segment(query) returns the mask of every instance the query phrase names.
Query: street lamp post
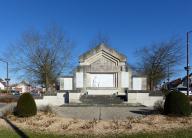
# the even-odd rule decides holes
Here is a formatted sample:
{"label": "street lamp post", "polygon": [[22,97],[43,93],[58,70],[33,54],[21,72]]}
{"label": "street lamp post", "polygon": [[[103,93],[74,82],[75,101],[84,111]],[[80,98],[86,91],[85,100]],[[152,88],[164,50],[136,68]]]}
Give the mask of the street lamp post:
{"label": "street lamp post", "polygon": [[189,96],[189,73],[190,69],[189,62],[189,35],[192,31],[188,31],[190,32],[187,32],[187,52],[186,50],[187,54],[187,67],[186,65],[185,69],[187,73],[186,78],[187,76],[187,96]]}
{"label": "street lamp post", "polygon": [[9,80],[10,82],[9,75],[9,71],[8,73],[9,66],[8,62],[4,60],[0,59],[0,61],[6,63],[7,74],[7,78],[5,78],[5,80],[7,83],[7,93],[9,90]]}

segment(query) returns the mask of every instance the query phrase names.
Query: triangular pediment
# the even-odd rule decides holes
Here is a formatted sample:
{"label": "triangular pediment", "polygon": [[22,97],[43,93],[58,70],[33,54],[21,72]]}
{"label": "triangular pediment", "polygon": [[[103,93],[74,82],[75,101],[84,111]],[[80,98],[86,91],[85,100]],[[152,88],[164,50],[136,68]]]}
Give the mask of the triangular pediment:
{"label": "triangular pediment", "polygon": [[91,63],[91,66],[116,66],[116,62],[107,58],[102,56],[103,57],[101,57],[97,60],[95,62]]}
{"label": "triangular pediment", "polygon": [[94,59],[102,56],[108,58],[112,59],[110,60],[115,60],[117,63],[117,61],[120,62],[124,62],[126,61],[126,57],[122,54],[121,54],[115,50],[109,47],[104,44],[102,44],[94,48],[80,56],[80,63],[84,62],[88,61],[87,62],[91,63],[97,61],[95,60]]}
{"label": "triangular pediment", "polygon": [[116,61],[107,57],[103,56],[100,56],[98,59],[92,60],[92,63],[89,63],[90,67],[90,71],[93,72],[107,72],[116,70],[118,66],[118,61]]}
{"label": "triangular pediment", "polygon": [[97,53],[84,60],[84,62],[81,62],[81,64],[86,65],[90,65],[96,62],[100,62],[103,61],[101,62],[109,61],[113,63],[117,66],[119,64],[120,60],[117,58],[108,53],[105,52],[105,51],[101,51]]}

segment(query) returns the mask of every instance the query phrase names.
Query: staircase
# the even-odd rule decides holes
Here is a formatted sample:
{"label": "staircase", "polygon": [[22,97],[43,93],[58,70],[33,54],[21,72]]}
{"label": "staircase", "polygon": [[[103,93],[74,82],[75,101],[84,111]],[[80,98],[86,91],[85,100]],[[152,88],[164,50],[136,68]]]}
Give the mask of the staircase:
{"label": "staircase", "polygon": [[80,100],[82,103],[89,104],[102,104],[106,105],[111,104],[120,104],[124,102],[124,100],[119,97],[118,97],[114,95],[85,95],[81,96]]}

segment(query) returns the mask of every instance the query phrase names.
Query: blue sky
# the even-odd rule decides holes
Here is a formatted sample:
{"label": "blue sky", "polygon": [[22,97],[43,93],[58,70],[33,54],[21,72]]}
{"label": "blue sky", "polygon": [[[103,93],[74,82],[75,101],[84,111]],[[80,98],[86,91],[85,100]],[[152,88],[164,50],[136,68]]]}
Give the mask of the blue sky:
{"label": "blue sky", "polygon": [[[90,42],[99,32],[109,37],[110,44],[120,52],[126,55],[130,64],[134,64],[137,62],[135,52],[135,50],[141,47],[147,46],[155,42],[159,42],[167,40],[173,37],[181,37],[183,40],[183,44],[186,39],[185,35],[187,31],[192,30],[192,0],[1,0],[0,9],[0,57],[6,49],[6,47],[18,40],[22,32],[32,27],[42,30],[49,26],[51,24],[57,24],[63,28],[67,35],[74,43],[76,48],[74,52],[76,57],[74,65],[78,63],[78,56],[87,50]],[[0,63],[0,77],[5,78],[5,64]],[[11,74],[11,78],[15,78],[16,74]],[[181,75],[186,72],[182,71]],[[183,69],[183,65],[179,68]]]}

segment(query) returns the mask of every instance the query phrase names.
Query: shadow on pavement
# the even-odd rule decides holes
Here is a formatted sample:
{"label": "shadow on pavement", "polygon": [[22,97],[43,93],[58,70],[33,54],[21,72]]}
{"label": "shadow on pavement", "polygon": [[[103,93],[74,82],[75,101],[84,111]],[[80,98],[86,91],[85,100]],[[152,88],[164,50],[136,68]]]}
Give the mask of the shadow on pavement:
{"label": "shadow on pavement", "polygon": [[155,110],[147,109],[138,109],[140,110],[135,110],[129,111],[136,114],[145,115],[149,115],[156,114]]}
{"label": "shadow on pavement", "polygon": [[19,128],[6,118],[4,117],[1,118],[4,119],[12,128],[21,138],[29,138],[29,136],[28,136],[21,130]]}

